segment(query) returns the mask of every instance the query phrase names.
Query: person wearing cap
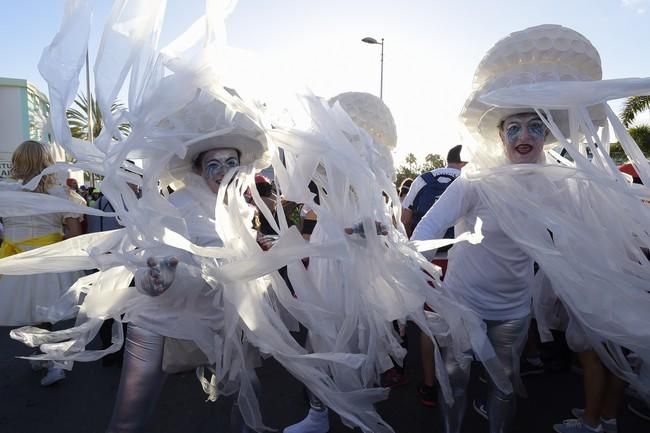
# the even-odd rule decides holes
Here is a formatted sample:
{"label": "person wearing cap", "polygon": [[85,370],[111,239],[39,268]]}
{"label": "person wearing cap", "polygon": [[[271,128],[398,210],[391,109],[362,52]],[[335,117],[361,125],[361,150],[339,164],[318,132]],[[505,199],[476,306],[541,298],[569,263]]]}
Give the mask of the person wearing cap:
{"label": "person wearing cap", "polygon": [[[401,220],[404,225],[407,234],[411,236],[415,228],[428,209],[461,173],[461,169],[468,163],[461,158],[462,145],[456,145],[447,152],[446,167],[432,170],[417,177],[413,182],[402,203],[402,215]],[[435,390],[435,380],[434,351],[432,343],[426,335],[421,332],[420,340],[423,374],[423,382],[418,389],[419,400],[423,405],[431,407],[436,405]],[[444,275],[447,265],[446,253],[440,252],[433,261],[435,265],[440,266]],[[427,209],[414,209],[414,203],[426,203]],[[425,188],[430,183],[438,186],[434,191],[430,191]],[[453,237],[453,227],[445,237]],[[422,194],[435,194],[435,197],[423,197]]]}
{"label": "person wearing cap", "polygon": [[460,175],[462,168],[468,163],[461,158],[462,145],[456,145],[449,150],[447,156],[447,165],[443,168],[438,168],[417,177],[411,185],[402,203],[402,215],[401,220],[409,237],[412,233],[423,214],[418,216],[414,222],[413,204],[418,194],[427,183],[426,178],[432,177],[441,184],[449,185],[452,181]]}
{"label": "person wearing cap", "polygon": [[[633,155],[639,148],[628,138],[615,115],[603,103],[613,94],[633,94],[635,80],[603,81],[599,55],[587,39],[575,31],[556,25],[543,25],[513,33],[496,44],[481,61],[474,76],[474,88],[460,116],[476,143],[471,163],[426,214],[413,233],[413,240],[439,239],[451,224],[459,231],[481,231],[483,239],[479,244],[459,243],[449,251],[449,264],[442,287],[484,321],[486,332],[495,354],[493,362],[483,361],[489,373],[487,412],[490,433],[510,432],[516,405],[515,391],[524,392],[517,370],[531,315],[531,299],[541,336],[550,336],[548,320],[535,285],[534,261],[548,278],[557,297],[570,315],[566,338],[575,350],[593,349],[613,373],[647,391],[642,371],[635,373],[623,353],[623,347],[639,352],[647,360],[648,337],[639,335],[637,330],[649,326],[645,319],[642,325],[637,319],[647,316],[650,300],[647,294],[648,262],[641,250],[649,244],[647,218],[637,218],[647,212],[632,189],[626,185],[607,153],[597,151],[592,162],[586,156],[586,147],[597,150],[608,136],[607,119]],[[471,355],[461,356],[450,347],[442,347],[442,359],[454,390],[455,402],[442,405],[445,433],[461,431]],[[553,427],[560,433],[583,433],[603,430],[602,420],[575,410],[579,417]],[[545,156],[544,145],[559,141],[568,151],[576,164],[565,167]],[[576,137],[584,136],[588,146],[578,147]],[[622,227],[614,237],[604,228]],[[620,314],[611,315],[614,303],[622,309]]]}
{"label": "person wearing cap", "polygon": [[90,191],[88,199],[88,205],[89,207],[93,207],[98,200],[99,200],[102,195],[101,189],[97,187],[93,187]]}

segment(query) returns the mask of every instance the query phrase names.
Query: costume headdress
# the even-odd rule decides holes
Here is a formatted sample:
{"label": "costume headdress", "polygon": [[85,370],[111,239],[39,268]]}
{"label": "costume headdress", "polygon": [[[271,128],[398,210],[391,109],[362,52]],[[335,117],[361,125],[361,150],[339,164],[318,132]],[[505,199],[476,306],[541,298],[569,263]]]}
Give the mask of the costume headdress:
{"label": "costume headdress", "polygon": [[166,139],[172,138],[181,141],[185,152],[184,156],[175,155],[171,157],[168,166],[171,175],[176,178],[182,178],[184,174],[191,170],[192,164],[199,155],[208,150],[223,148],[232,148],[238,151],[241,165],[254,165],[258,168],[262,168],[268,165],[268,143],[263,127],[255,117],[254,113],[243,108],[239,111],[232,110],[226,103],[204,91],[199,91],[196,97],[182,108],[166,117],[154,128],[153,135],[162,137]]}
{"label": "costume headdress", "polygon": [[[362,92],[346,92],[330,98],[329,104],[333,106],[338,103],[358,128],[363,129],[372,139],[373,144],[369,143],[366,149],[360,149],[362,154],[370,166],[379,166],[390,179],[394,180],[394,169],[391,151],[396,147],[397,141],[396,126],[390,110],[382,100],[374,95]],[[350,137],[352,143],[360,141]]]}
{"label": "costume headdress", "polygon": [[[514,114],[535,111],[529,106],[499,106],[485,101],[485,96],[495,91],[521,85],[542,84],[552,85],[558,82],[593,81],[602,79],[602,73],[600,56],[590,41],[576,31],[557,25],[546,24],[515,32],[500,40],[486,54],[477,67],[473,81],[473,92],[466,101],[460,116],[462,121],[478,142],[499,143],[497,127],[504,118]],[[565,136],[569,136],[569,124],[567,111],[552,111],[553,119]],[[590,107],[590,112],[595,124],[603,123],[605,116],[602,106]],[[554,135],[550,134],[547,143],[555,140]]]}
{"label": "costume headdress", "polygon": [[385,146],[391,151],[396,147],[397,139],[396,128],[393,117],[389,109],[381,99],[369,93],[357,92],[345,92],[333,97],[329,100],[330,106],[338,102],[357,126],[364,129],[376,142]]}

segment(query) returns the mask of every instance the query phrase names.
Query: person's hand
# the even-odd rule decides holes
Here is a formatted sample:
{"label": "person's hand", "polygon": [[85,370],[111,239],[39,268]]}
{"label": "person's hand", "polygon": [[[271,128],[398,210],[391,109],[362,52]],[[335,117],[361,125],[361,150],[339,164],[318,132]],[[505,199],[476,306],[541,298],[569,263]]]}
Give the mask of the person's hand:
{"label": "person's hand", "polygon": [[279,237],[278,235],[261,235],[257,237],[257,241],[260,246],[262,250],[266,251],[272,248],[274,244],[278,241]]}
{"label": "person's hand", "polygon": [[[349,228],[345,228],[345,233],[349,235],[353,235],[355,234],[359,235],[362,239],[366,238],[364,227],[362,221]],[[376,234],[384,236],[388,234],[388,230],[387,226],[375,220]]]}
{"label": "person's hand", "polygon": [[178,264],[178,259],[172,256],[159,259],[151,257],[147,260],[147,268],[141,280],[138,288],[147,295],[155,297],[160,295],[169,289],[175,278],[176,268]]}

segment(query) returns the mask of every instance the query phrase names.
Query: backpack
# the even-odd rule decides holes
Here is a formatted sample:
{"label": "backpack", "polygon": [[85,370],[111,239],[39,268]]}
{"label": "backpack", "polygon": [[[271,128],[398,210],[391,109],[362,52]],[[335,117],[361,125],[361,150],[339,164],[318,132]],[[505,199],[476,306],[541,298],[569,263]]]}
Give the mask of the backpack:
{"label": "backpack", "polygon": [[[415,228],[422,218],[438,199],[452,182],[456,179],[456,177],[445,173],[435,175],[431,172],[427,172],[421,175],[422,178],[427,184],[421,188],[414,199],[412,206],[412,227]],[[445,234],[444,238],[454,238],[453,226]],[[442,178],[449,179],[449,182],[444,183],[438,180]]]}

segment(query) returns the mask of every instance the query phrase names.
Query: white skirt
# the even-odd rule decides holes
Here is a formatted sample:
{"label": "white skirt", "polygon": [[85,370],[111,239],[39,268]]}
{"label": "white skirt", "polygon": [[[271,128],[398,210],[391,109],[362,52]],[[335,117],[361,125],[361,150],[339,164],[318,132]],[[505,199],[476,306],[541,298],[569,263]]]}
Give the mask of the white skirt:
{"label": "white skirt", "polygon": [[60,273],[46,273],[31,275],[0,275],[0,326],[18,326],[42,323],[43,319],[38,317],[36,309],[37,306],[49,307],[56,303],[72,284],[83,274],[79,272],[64,272]]}

